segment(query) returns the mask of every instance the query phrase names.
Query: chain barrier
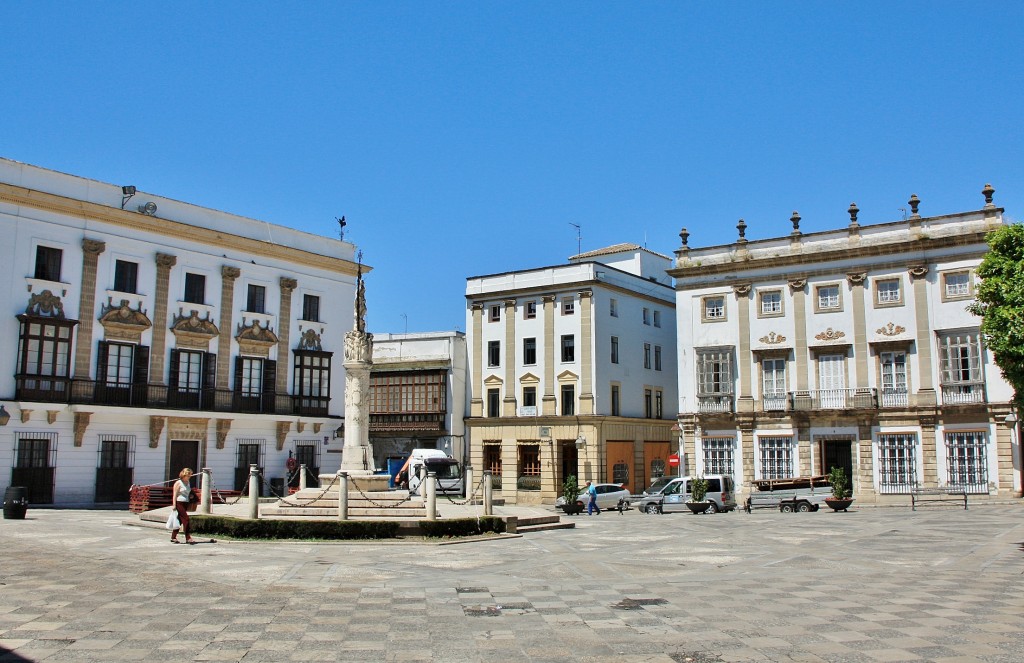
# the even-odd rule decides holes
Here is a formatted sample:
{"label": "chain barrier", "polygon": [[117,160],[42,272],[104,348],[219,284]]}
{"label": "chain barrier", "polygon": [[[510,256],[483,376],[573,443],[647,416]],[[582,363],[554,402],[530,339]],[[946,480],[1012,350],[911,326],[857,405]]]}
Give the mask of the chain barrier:
{"label": "chain barrier", "polygon": [[227,505],[234,505],[239,503],[244,497],[247,497],[248,480],[245,487],[233,501],[229,502],[217,488],[213,476],[213,472],[209,473],[211,485],[211,495],[216,494],[219,501],[219,503]]}
{"label": "chain barrier", "polygon": [[461,506],[470,505],[478,492],[482,495],[484,486],[484,479],[482,476],[471,494],[461,501],[453,499],[450,495],[442,492],[441,495],[452,504]]}
{"label": "chain barrier", "polygon": [[412,500],[412,493],[407,493],[406,497],[398,502],[389,504],[382,504],[377,502],[368,496],[366,494],[362,489],[356,486],[355,490],[359,493],[361,497],[377,508],[386,509],[397,508]]}
{"label": "chain barrier", "polygon": [[329,485],[321,490],[319,494],[311,498],[302,498],[301,503],[295,503],[289,501],[283,497],[279,498],[279,503],[287,506],[300,507],[317,501],[323,498],[339,481],[339,478],[336,474]]}

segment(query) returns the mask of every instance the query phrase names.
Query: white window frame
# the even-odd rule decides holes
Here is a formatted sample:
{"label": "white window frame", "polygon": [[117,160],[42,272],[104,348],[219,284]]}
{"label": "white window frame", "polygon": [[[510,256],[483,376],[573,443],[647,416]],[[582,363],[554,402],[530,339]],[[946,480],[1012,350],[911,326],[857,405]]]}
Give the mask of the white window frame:
{"label": "white window frame", "polygon": [[782,289],[772,289],[758,292],[759,306],[759,317],[778,317],[784,315],[783,300]]}
{"label": "white window frame", "polygon": [[758,478],[764,480],[783,479],[795,476],[796,445],[794,435],[782,435],[758,436]]}
{"label": "white window frame", "polygon": [[727,320],[726,296],[724,295],[710,295],[702,297],[701,302],[701,312],[702,322],[721,322]]}
{"label": "white window frame", "polygon": [[907,494],[920,484],[918,473],[918,458],[920,446],[917,432],[878,433],[876,440],[876,464],[878,476],[878,493],[883,494]]}
{"label": "white window frame", "polygon": [[[817,284],[815,287],[814,308],[816,313],[825,312],[837,312],[843,310],[842,293],[842,286],[838,283]],[[835,288],[835,295],[828,294],[823,300],[823,291]]]}
{"label": "white window frame", "polygon": [[701,438],[701,444],[703,460],[703,474],[719,474],[733,477],[735,472],[736,439],[731,436],[722,436],[706,435]]}
{"label": "white window frame", "polygon": [[946,486],[962,489],[971,494],[989,494],[988,439],[988,432],[983,430],[946,430],[943,436],[945,444],[946,462]]}
{"label": "white window frame", "polygon": [[875,301],[875,306],[879,307],[900,306],[904,304],[902,281],[899,277],[887,277],[874,279]]}

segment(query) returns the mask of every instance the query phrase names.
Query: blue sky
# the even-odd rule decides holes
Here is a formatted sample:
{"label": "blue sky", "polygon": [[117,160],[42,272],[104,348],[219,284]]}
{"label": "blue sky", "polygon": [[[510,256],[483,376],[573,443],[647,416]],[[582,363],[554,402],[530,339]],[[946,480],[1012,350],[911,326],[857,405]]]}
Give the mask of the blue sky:
{"label": "blue sky", "polygon": [[581,225],[583,251],[628,241],[671,255],[686,225],[692,247],[733,241],[737,219],[745,218],[750,239],[787,234],[791,212],[799,209],[805,233],[844,226],[850,201],[859,203],[861,224],[898,220],[911,192],[921,197],[924,216],[978,209],[986,181],[996,186],[995,200],[1014,221],[1024,216],[1024,59],[1021,55],[1024,2],[574,3],[506,2],[76,3],[15,0],[5,3],[0,31],[0,156],[335,237],[337,215],[349,219],[346,238],[360,246],[374,271],[368,278],[368,328],[375,333],[464,329],[465,277],[562,263],[577,250],[575,223]]}

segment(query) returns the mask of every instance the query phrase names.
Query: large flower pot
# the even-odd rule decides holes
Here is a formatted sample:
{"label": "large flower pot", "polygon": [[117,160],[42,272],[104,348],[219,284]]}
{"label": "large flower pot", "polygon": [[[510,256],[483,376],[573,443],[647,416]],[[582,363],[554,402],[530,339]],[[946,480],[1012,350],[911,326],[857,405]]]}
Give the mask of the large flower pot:
{"label": "large flower pot", "polygon": [[846,512],[848,508],[853,502],[853,498],[845,498],[841,499],[833,498],[825,498],[825,504],[837,512],[842,511]]}
{"label": "large flower pot", "polygon": [[687,507],[692,513],[696,514],[701,513],[705,513],[709,509],[711,502],[687,502],[685,503]]}
{"label": "large flower pot", "polygon": [[584,510],[585,506],[582,501],[576,501],[572,503],[568,503],[561,505],[561,509],[568,515],[576,515],[580,514]]}

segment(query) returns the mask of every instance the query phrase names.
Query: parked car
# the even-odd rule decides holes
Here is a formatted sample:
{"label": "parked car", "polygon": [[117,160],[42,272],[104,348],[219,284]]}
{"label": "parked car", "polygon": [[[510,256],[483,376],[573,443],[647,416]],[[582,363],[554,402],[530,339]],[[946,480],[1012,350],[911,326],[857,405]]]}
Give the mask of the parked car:
{"label": "parked car", "polygon": [[664,476],[657,479],[642,493],[637,495],[633,495],[630,499],[630,506],[644,513],[659,513],[662,494],[665,488],[675,481],[679,481],[679,477],[671,476]]}
{"label": "parked car", "polygon": [[[597,499],[597,504],[600,509],[616,509],[620,499],[624,499],[628,505],[631,496],[630,491],[620,484],[606,483],[596,483]],[[581,492],[578,499],[585,505],[589,502],[589,497],[585,489],[581,486]],[[566,502],[562,496],[556,499],[556,507],[560,507]]]}
{"label": "parked car", "polygon": [[[648,513],[664,513],[690,511],[685,504],[690,498],[690,483],[694,477],[689,476],[672,480],[664,488],[659,495],[653,496],[641,506],[639,500],[633,500],[633,506]],[[707,475],[703,477],[708,481],[708,489],[706,499],[709,503],[708,512],[730,511],[737,508],[734,483],[731,476],[723,475]]]}

